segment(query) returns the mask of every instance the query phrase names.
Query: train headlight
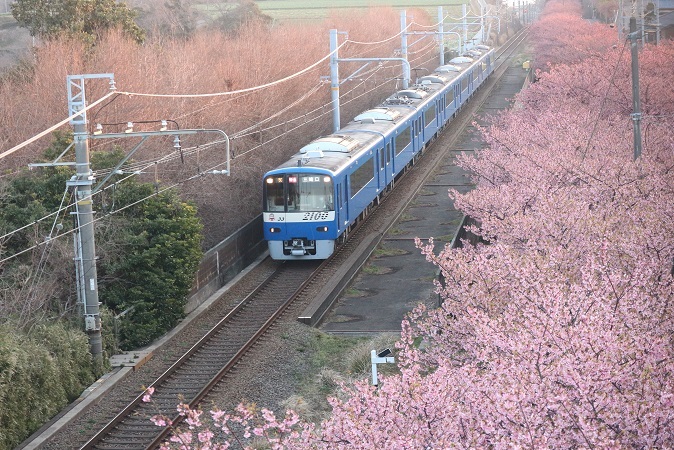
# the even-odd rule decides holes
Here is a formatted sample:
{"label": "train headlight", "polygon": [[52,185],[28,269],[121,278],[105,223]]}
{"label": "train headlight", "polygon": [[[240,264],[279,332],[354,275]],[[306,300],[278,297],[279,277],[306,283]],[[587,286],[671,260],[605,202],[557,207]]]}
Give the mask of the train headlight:
{"label": "train headlight", "polygon": [[318,227],[315,229],[319,232],[326,232],[328,231],[328,227],[326,226],[321,226],[323,227]]}
{"label": "train headlight", "polygon": [[270,233],[277,233],[281,232],[281,229],[277,227],[272,227],[269,229]]}

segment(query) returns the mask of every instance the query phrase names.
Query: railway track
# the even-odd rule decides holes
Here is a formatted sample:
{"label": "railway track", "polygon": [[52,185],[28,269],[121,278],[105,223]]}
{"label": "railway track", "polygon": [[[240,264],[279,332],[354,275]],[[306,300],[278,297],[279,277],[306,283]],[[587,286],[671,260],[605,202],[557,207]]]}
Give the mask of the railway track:
{"label": "railway track", "polygon": [[286,263],[273,273],[253,292],[241,302],[150,386],[155,390],[152,403],[144,403],[141,394],[84,445],[81,449],[139,449],[154,448],[163,440],[170,430],[154,426],[148,419],[157,413],[170,417],[176,415],[176,404],[181,401],[195,406],[231,369],[248,350],[267,330],[310,280],[319,263],[308,264]]}
{"label": "railway track", "polygon": [[[176,404],[181,401],[195,408],[223,380],[242,357],[294,302],[305,301],[315,293],[315,285],[333,274],[372,233],[382,235],[395,221],[399,213],[412,196],[409,192],[418,181],[413,178],[424,179],[442,156],[428,157],[420,159],[427,168],[420,171],[408,171],[396,183],[409,184],[406,188],[393,190],[381,199],[381,205],[373,210],[372,220],[367,216],[352,230],[349,240],[339,247],[330,259],[322,263],[305,261],[297,263],[285,262],[264,282],[241,302],[167,370],[149,386],[155,389],[152,403],[144,403],[140,394],[81,448],[105,450],[112,449],[154,449],[169,436],[171,429],[154,426],[149,419],[153,415],[160,414],[180,420],[175,411]],[[528,32],[524,29],[497,51],[496,66],[489,86],[493,86],[507,66],[508,58],[526,38]],[[470,118],[470,114],[465,114],[456,126],[463,127]],[[407,180],[408,172],[416,175]],[[479,103],[479,97],[472,100]]]}

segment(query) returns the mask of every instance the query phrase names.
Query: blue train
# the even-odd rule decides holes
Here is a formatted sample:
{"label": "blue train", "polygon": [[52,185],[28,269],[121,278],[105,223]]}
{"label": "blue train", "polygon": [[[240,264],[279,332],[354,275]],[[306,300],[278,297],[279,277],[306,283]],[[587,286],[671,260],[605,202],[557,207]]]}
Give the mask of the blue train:
{"label": "blue train", "polygon": [[392,188],[395,180],[411,164],[424,148],[453,117],[492,72],[494,63],[494,50],[479,45],[468,54],[450,60],[449,64],[438,67],[433,73],[419,78],[416,84],[407,89],[399,91],[375,108],[362,113],[337,132],[317,139],[302,148],[288,161],[265,174],[263,180],[263,211],[264,233],[272,259],[279,260],[325,259],[333,253],[335,246],[344,241],[352,228],[386,192]]}

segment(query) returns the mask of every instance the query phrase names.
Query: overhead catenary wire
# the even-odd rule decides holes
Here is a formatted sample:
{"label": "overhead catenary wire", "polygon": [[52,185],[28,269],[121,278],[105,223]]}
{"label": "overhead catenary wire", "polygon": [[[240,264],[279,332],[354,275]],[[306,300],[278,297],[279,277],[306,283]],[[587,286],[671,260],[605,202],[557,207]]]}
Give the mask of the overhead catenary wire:
{"label": "overhead catenary wire", "polygon": [[120,91],[118,93],[122,95],[133,96],[168,98],[190,98],[213,97],[234,95],[259,90],[277,85],[295,78],[304,74],[315,68],[321,63],[330,58],[340,48],[346,44],[342,43],[333,51],[311,65],[295,73],[274,81],[264,84],[248,88],[241,89],[233,91],[228,91],[212,93],[194,94],[160,94],[144,93]]}
{"label": "overhead catenary wire", "polygon": [[[236,94],[245,95],[258,90],[273,86],[306,73],[314,69],[322,62],[329,58],[332,52],[307,68],[279,80],[254,87],[233,91],[205,94],[152,94],[114,91],[107,94],[76,113],[35,136],[0,154],[0,159],[17,151],[65,124],[73,118],[78,116],[98,105],[110,97],[116,95],[112,100],[105,104],[103,108],[111,103],[121,95],[134,96],[192,98],[205,97],[228,96]],[[147,163],[126,177],[119,180],[114,184],[101,190],[102,191],[115,186],[127,179],[158,163],[177,158],[177,154],[173,151],[173,154]],[[74,205],[70,204],[65,207],[61,206],[58,211],[51,213],[24,226],[0,236],[0,240],[59,214]],[[196,175],[171,185],[164,189],[159,190],[152,195],[140,200],[145,200],[166,190],[204,175],[204,171]],[[41,242],[33,246],[0,260],[1,263],[25,253],[46,243]],[[309,121],[297,126],[266,142],[266,144],[329,113],[330,110]],[[355,44],[367,44],[374,45],[390,41],[402,33],[398,34],[384,41],[368,43],[360,43],[356,41],[345,41],[336,48],[341,48],[349,42]],[[193,151],[199,151],[220,143],[221,141],[195,147]],[[244,131],[253,129],[269,120],[265,120],[240,132],[239,137],[247,136]],[[346,104],[376,89],[376,87],[346,102]],[[247,154],[264,145],[263,144],[240,154],[240,156]],[[315,87],[303,97],[308,97],[316,91],[317,87]],[[75,230],[62,233],[59,237],[68,235]],[[221,162],[212,168],[216,168],[226,164]],[[376,73],[378,68],[371,72]],[[133,205],[127,205],[124,209]],[[275,116],[281,115],[277,113]]]}
{"label": "overhead catenary wire", "polygon": [[[35,272],[37,272],[35,276],[31,277],[31,284],[26,283],[21,288],[20,294],[23,299],[28,297],[32,300],[35,298],[36,294],[35,288],[41,280],[45,272],[46,263],[48,260],[54,246],[45,245],[45,246],[38,262]],[[48,236],[46,236],[44,240],[45,244],[51,243],[55,238],[60,230],[57,223],[59,218],[58,215],[54,217],[54,221]],[[64,191],[59,208],[61,210],[69,191],[66,187]],[[23,303],[24,311],[33,302],[31,301],[27,301]]]}
{"label": "overhead catenary wire", "polygon": [[[202,177],[210,171],[215,170],[227,163],[222,162],[212,166],[199,173],[173,183],[155,191],[151,194],[119,209],[100,215],[92,221],[94,223],[129,208],[169,190],[186,183]],[[311,123],[332,112],[329,110],[311,119],[298,125],[282,134],[276,136],[265,143],[252,148],[235,156],[234,159],[242,157],[283,136],[288,133]],[[34,225],[41,221],[58,214],[68,208],[72,207],[74,202],[46,216],[10,233],[0,236],[0,240],[14,233],[26,228]],[[14,254],[8,256],[0,260],[1,264],[46,244],[48,241],[41,241]],[[136,173],[131,173],[111,185],[102,188],[101,192],[115,187],[130,178],[136,175]],[[89,223],[84,223],[66,232],[59,234],[59,238],[68,236],[82,227],[89,225]],[[222,141],[215,141],[215,142],[198,146],[201,150],[217,144],[222,143]],[[362,96],[378,88],[378,86],[353,98],[346,103],[353,101]],[[155,160],[146,164],[140,171],[150,168],[155,164]],[[187,153],[191,149],[185,149]]]}
{"label": "overhead catenary wire", "polygon": [[108,93],[99,99],[83,108],[78,112],[21,143],[0,154],[1,159],[15,152],[37,140],[64,125],[74,118],[80,116],[87,111],[104,101],[111,96],[116,94],[120,95],[133,96],[175,98],[192,98],[209,97],[226,96],[255,91],[276,85],[295,78],[311,70],[324,61],[330,58],[330,56],[346,43],[342,43],[333,51],[311,65],[295,73],[278,80],[261,85],[248,88],[232,91],[198,94],[158,94],[118,91],[113,91]]}
{"label": "overhead catenary wire", "polygon": [[[263,132],[284,126],[294,121],[302,119],[325,107],[330,105],[330,103],[326,103],[318,107],[295,118],[290,119],[284,122],[265,128],[257,128],[262,124],[268,122],[270,118],[277,117],[280,113],[285,112],[298,104],[319,90],[323,83],[319,83],[292,104],[272,116],[246,128],[230,135],[230,139],[233,141],[259,132]],[[135,172],[140,173],[150,165],[156,162],[162,163],[169,162],[178,158],[178,152],[175,151],[157,160],[138,161],[125,166],[125,172]],[[203,149],[204,145],[191,149],[183,149],[184,155],[189,156]],[[378,66],[365,73],[371,75],[364,80],[369,79],[382,69]],[[348,95],[352,91],[358,88],[363,83],[360,83],[344,93],[344,95]],[[111,170],[99,170],[96,174],[103,175],[109,174]],[[278,136],[279,138],[297,128],[292,128]],[[265,144],[261,144],[250,150],[256,150]],[[345,102],[346,105],[359,96]],[[373,91],[371,90],[361,95],[361,96]],[[321,117],[325,114],[320,114]],[[267,141],[266,144],[272,141]]]}
{"label": "overhead catenary wire", "polygon": [[628,42],[629,42],[629,39],[626,39],[622,48],[620,52],[613,71],[607,87],[605,91],[601,102],[599,111],[594,122],[592,130],[585,147],[582,158],[583,159],[585,158],[591,142],[594,137],[597,127],[608,97],[608,93],[611,88],[614,79],[620,64],[621,59]]}
{"label": "overhead catenary wire", "polygon": [[410,24],[405,27],[405,29],[390,37],[383,40],[370,42],[357,41],[349,39],[346,39],[344,43],[349,43],[361,45],[378,45],[389,42],[396,38],[400,36],[410,28],[412,24]]}
{"label": "overhead catenary wire", "polygon": [[96,106],[100,103],[116,93],[117,92],[109,92],[98,100],[83,108],[81,110],[38,134],[0,154],[0,160],[43,137],[53,131],[64,125],[74,118],[78,117],[90,109]]}

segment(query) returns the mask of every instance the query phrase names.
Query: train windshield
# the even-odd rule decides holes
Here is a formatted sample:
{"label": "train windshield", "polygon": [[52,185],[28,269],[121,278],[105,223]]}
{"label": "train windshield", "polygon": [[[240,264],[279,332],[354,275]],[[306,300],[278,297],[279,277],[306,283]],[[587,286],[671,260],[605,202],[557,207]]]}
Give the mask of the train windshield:
{"label": "train windshield", "polygon": [[288,174],[269,176],[265,179],[265,211],[276,212],[293,212],[326,211],[334,210],[332,177],[326,175],[301,173],[299,174]]}

